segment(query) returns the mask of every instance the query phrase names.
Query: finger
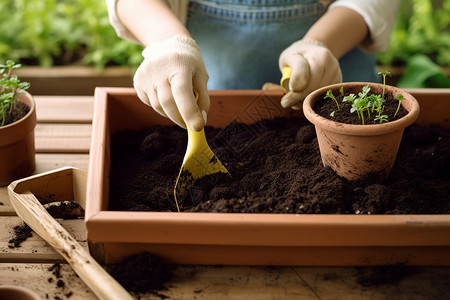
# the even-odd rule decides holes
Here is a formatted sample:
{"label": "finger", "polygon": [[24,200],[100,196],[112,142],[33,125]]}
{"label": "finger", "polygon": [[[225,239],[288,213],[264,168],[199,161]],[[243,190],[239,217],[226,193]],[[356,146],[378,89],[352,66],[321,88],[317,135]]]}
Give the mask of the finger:
{"label": "finger", "polygon": [[150,104],[156,112],[163,116],[167,118],[167,116],[161,106],[155,89],[154,90],[153,88],[148,90],[146,96],[148,97]]}
{"label": "finger", "polygon": [[206,125],[207,119],[207,114],[209,110],[210,106],[210,99],[207,87],[207,81],[206,81],[202,78],[194,78],[193,87],[197,90],[198,94],[198,99],[197,104],[202,114],[202,116],[204,120],[204,125]]}
{"label": "finger", "polygon": [[162,109],[159,104],[157,100],[156,92],[152,89],[149,91],[153,93],[149,96],[146,92],[139,88],[134,87],[137,93],[140,100],[144,103],[152,107],[159,114],[165,117],[167,117]]}
{"label": "finger", "polygon": [[262,91],[266,91],[277,90],[283,91],[283,87],[281,85],[269,82],[265,83],[264,84],[262,87]]}
{"label": "finger", "polygon": [[187,72],[186,73],[178,74],[172,78],[170,82],[174,99],[178,107],[180,113],[184,121],[189,128],[195,131],[200,131],[204,126],[204,121],[203,116],[197,103],[194,96],[193,90],[192,79],[192,75]]}
{"label": "finger", "polygon": [[339,66],[339,62],[333,58],[327,49],[319,49],[316,51],[321,51],[322,53],[319,52],[314,55],[307,55],[306,57],[309,63],[311,70],[315,70],[311,74],[309,88],[316,89],[327,85],[341,82],[342,78]]}
{"label": "finger", "polygon": [[307,85],[310,79],[310,67],[308,61],[304,58],[302,54],[299,53],[292,56],[288,61],[288,65],[291,69],[291,75],[289,83],[289,90],[295,92],[299,92],[303,90]]}
{"label": "finger", "polygon": [[186,125],[179,111],[174,99],[171,88],[168,81],[158,84],[157,89],[157,95],[162,109],[167,117],[173,121],[174,123],[183,128],[186,128]]}
{"label": "finger", "polygon": [[142,89],[135,87],[135,89],[140,100],[144,103],[150,106],[151,106],[150,100],[149,99],[147,95]]}
{"label": "finger", "polygon": [[299,93],[289,92],[281,98],[281,106],[284,108],[286,108],[294,106],[301,105],[301,104],[305,97],[303,92]]}

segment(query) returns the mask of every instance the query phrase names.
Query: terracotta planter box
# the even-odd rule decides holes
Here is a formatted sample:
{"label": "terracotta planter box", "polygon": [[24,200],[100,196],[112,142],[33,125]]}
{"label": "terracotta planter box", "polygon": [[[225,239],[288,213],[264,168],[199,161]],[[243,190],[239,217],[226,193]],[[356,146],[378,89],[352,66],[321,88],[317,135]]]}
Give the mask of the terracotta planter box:
{"label": "terracotta planter box", "polygon": [[[110,159],[110,137],[119,130],[128,129],[140,130],[156,124],[171,125],[169,120],[160,116],[149,107],[141,103],[132,88],[96,88],[95,111],[87,187],[86,210],[86,223],[91,254],[99,260],[109,263],[117,262],[125,256],[146,251],[162,257],[169,263],[188,264],[341,266],[363,266],[400,263],[411,265],[450,265],[450,215],[342,215],[270,214],[186,213],[107,211],[108,203]],[[302,112],[284,110],[279,106],[280,92],[262,92],[258,90],[241,90],[237,91],[211,91],[211,109],[208,118],[208,126],[224,127],[234,121],[250,124],[262,118],[296,115],[303,118]],[[421,106],[421,114],[416,122],[421,125],[434,124],[450,128],[450,92],[446,90],[407,90],[417,98]]]}

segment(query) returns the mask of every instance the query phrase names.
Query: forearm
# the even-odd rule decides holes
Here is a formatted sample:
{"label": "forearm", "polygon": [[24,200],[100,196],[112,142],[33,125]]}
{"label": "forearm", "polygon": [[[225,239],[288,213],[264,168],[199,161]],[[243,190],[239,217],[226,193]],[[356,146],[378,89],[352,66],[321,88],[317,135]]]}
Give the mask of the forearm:
{"label": "forearm", "polygon": [[335,7],[324,14],[309,30],[304,37],[304,39],[316,40],[325,44],[330,50],[336,58],[339,58],[352,49],[363,42],[369,35],[369,30],[362,16],[351,9],[344,7]]}
{"label": "forearm", "polygon": [[117,5],[117,13],[119,18],[122,23],[144,46],[148,46],[154,42],[169,38],[177,34],[189,37],[191,36],[183,24],[177,19],[163,0],[118,0]]}

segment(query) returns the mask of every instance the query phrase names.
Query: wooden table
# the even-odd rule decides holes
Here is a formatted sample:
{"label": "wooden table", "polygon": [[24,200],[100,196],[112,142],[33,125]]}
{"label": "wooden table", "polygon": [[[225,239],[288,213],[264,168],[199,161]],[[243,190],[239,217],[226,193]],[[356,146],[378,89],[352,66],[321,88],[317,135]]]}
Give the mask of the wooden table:
{"label": "wooden table", "polygon": [[[172,299],[450,299],[450,267],[415,267],[405,276],[386,284],[366,285],[361,280],[373,278],[376,268],[332,267],[253,267],[227,266],[177,266],[175,278],[168,284],[168,290],[160,293]],[[52,248],[35,233],[17,248],[9,248],[9,240],[14,237],[13,227],[22,223],[10,204],[5,186],[0,191],[0,285],[17,285],[27,287],[37,292],[44,299],[96,299],[96,297],[82,281]],[[93,96],[36,96],[38,124],[36,128],[36,174],[65,166],[71,166],[87,170],[93,110]],[[87,249],[86,234],[83,220],[63,220],[61,224]],[[57,279],[50,269],[56,263],[61,263],[61,278],[66,285],[58,286]],[[162,299],[157,295],[141,295],[140,299]]]}

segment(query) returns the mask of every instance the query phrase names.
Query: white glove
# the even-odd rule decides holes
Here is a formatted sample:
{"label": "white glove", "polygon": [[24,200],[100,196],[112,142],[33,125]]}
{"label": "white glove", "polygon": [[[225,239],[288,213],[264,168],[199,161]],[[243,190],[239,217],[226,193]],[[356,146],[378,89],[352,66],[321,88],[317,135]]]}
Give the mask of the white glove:
{"label": "white glove", "polygon": [[281,71],[283,67],[289,66],[292,71],[289,83],[289,90],[281,100],[281,104],[283,108],[291,107],[298,110],[302,108],[302,103],[308,94],[321,87],[332,84],[342,82],[342,76],[338,60],[325,45],[318,41],[310,40],[301,40],[294,43],[283,51],[279,58],[279,67]]}
{"label": "white glove", "polygon": [[[210,106],[210,101],[207,89],[207,82],[209,78],[198,46],[193,39],[186,37],[177,35],[173,37],[153,44],[145,48],[143,52],[144,61],[141,63],[134,76],[134,87],[141,101],[153,107],[153,109],[162,115],[169,118],[178,125],[184,128],[188,125],[191,130],[200,131],[206,123],[206,116]],[[198,91],[199,97],[197,103],[194,94],[193,89]]]}

